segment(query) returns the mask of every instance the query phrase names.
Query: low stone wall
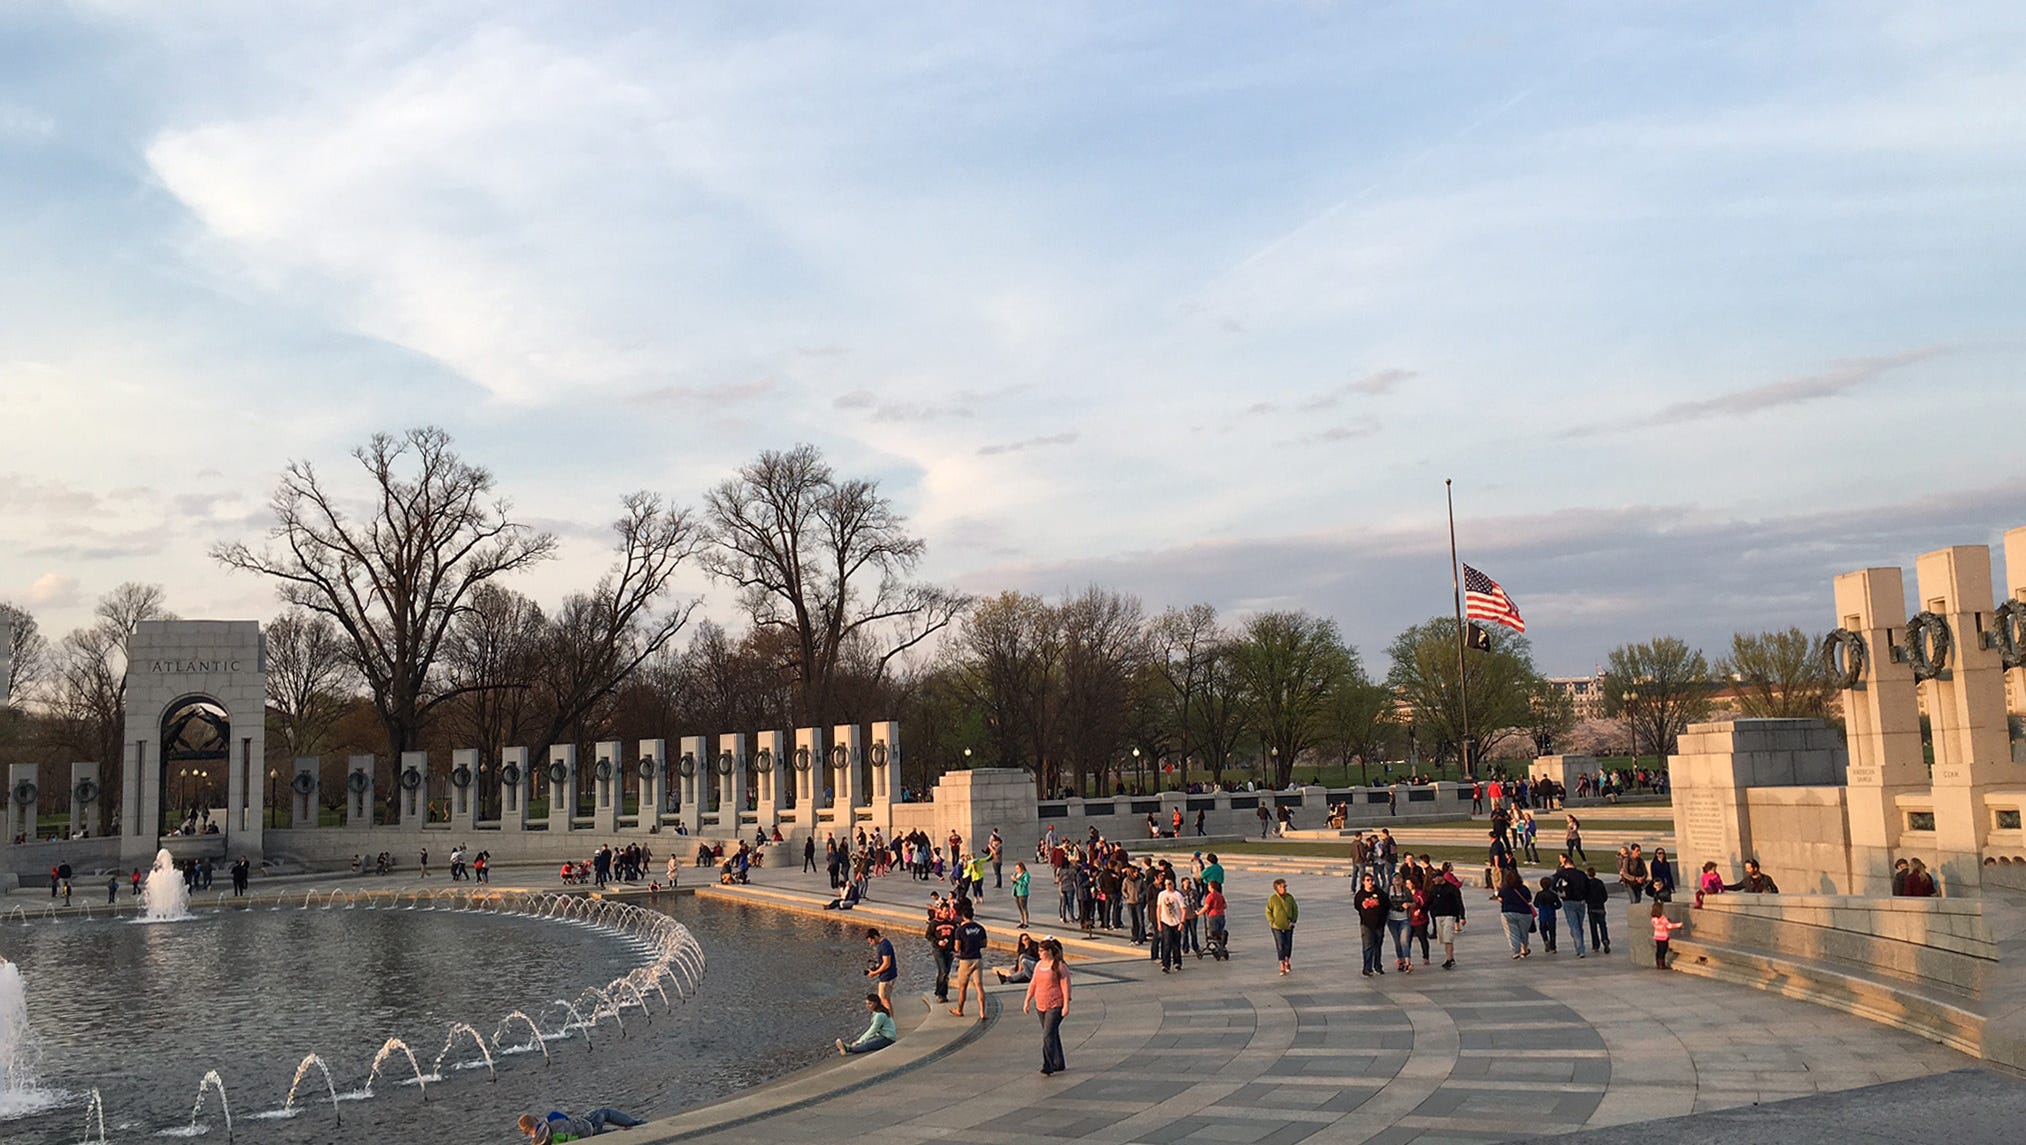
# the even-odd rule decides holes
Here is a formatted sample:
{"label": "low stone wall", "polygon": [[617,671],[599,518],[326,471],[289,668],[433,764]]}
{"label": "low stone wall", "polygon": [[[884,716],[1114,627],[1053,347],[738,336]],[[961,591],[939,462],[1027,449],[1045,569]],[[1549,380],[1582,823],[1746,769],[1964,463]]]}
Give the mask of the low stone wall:
{"label": "low stone wall", "polygon": [[1986,925],[1980,902],[1968,899],[1726,894],[1706,900],[1703,908],[1686,913],[1690,926],[1678,934],[1689,940],[1777,953],[1798,958],[1835,960],[1912,982],[1974,994],[1998,956],[1998,949]]}
{"label": "low stone wall", "polygon": [[[1998,976],[1997,950],[1976,900],[1906,899],[1797,895],[1762,896],[1731,893],[1709,899],[1701,910],[1678,901],[1666,907],[1669,918],[1689,924],[1675,932],[1672,944],[1673,969],[1807,1001],[1912,1032],[1988,1060],[2014,1066],[2023,1046],[2004,1047],[2001,1028],[1996,1042],[1982,997],[1988,983]],[[1651,965],[1653,949],[1647,908],[1627,906],[1628,950],[1636,965]]]}
{"label": "low stone wall", "polygon": [[1310,787],[1288,790],[1191,795],[1178,792],[1099,799],[1043,800],[1037,807],[1041,830],[1053,824],[1059,833],[1080,839],[1092,825],[1107,837],[1129,841],[1148,837],[1145,818],[1152,813],[1164,832],[1171,827],[1174,809],[1183,813],[1182,838],[1194,837],[1198,812],[1204,813],[1204,833],[1214,836],[1258,836],[1258,809],[1263,806],[1277,825],[1279,807],[1292,808],[1294,827],[1306,830],[1323,829],[1334,804],[1348,805],[1347,827],[1375,828],[1405,821],[1453,819],[1470,815],[1472,790],[1466,784],[1442,783],[1420,786],[1335,788]]}
{"label": "low stone wall", "polygon": [[97,874],[101,891],[105,872],[120,872],[124,878],[129,869],[121,860],[121,840],[117,835],[77,840],[33,842],[0,848],[5,864],[4,874],[13,876],[21,887],[47,887],[50,869],[66,862],[72,866],[74,894],[85,894],[89,891],[81,883],[87,876]]}

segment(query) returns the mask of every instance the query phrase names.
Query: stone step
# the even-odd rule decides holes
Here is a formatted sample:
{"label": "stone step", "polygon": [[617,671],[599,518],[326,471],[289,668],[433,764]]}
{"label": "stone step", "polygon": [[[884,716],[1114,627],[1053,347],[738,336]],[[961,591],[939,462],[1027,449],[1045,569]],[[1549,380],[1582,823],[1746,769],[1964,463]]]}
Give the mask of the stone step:
{"label": "stone step", "polygon": [[1806,959],[1678,937],[1670,943],[1674,971],[1738,984],[1811,1002],[1913,1033],[1974,1056],[1981,1056],[1985,1020],[1969,995],[1872,973],[1859,966],[1816,959]]}

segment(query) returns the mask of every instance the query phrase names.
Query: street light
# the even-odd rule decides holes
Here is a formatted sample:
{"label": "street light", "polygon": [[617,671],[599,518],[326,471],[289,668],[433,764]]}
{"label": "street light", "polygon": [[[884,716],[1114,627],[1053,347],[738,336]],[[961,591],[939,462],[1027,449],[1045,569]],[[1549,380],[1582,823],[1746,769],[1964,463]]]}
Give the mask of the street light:
{"label": "street light", "polygon": [[1278,778],[1278,747],[1275,746],[1270,749],[1270,753],[1272,762],[1272,776],[1276,781]]}
{"label": "street light", "polygon": [[275,811],[275,788],[278,777],[278,769],[271,768],[268,775],[270,782],[268,797],[268,813],[269,821],[267,825],[271,828],[276,826],[277,818]]}
{"label": "street light", "polygon": [[1132,750],[1136,786],[1144,790],[1144,774],[1142,770],[1141,755],[1141,749],[1136,746]]}

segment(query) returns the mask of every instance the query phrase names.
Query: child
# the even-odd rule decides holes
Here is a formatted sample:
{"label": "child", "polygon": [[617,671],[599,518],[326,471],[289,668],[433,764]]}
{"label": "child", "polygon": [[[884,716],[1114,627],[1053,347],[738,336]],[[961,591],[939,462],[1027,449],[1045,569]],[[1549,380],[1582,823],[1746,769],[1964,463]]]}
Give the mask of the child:
{"label": "child", "polygon": [[1672,931],[1687,924],[1667,919],[1664,913],[1665,904],[1655,900],[1652,905],[1651,916],[1655,946],[1655,955],[1656,969],[1669,970],[1669,941]]}
{"label": "child", "polygon": [[1538,924],[1545,952],[1554,953],[1557,949],[1556,932],[1557,916],[1562,904],[1560,896],[1554,891],[1552,879],[1544,877],[1540,881],[1538,890],[1534,892],[1532,903],[1538,914]]}

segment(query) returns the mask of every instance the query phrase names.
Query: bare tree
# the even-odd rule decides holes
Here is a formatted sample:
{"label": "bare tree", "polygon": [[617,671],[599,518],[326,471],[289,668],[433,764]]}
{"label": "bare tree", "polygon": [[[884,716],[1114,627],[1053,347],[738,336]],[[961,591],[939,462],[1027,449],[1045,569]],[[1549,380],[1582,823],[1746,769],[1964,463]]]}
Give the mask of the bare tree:
{"label": "bare tree", "polygon": [[[1172,713],[1169,724],[1174,730],[1174,748],[1182,761],[1185,782],[1187,761],[1194,753],[1203,752],[1219,764],[1235,742],[1235,733],[1227,744],[1222,733],[1229,723],[1227,705],[1208,691],[1221,673],[1220,657],[1228,636],[1219,625],[1215,609],[1204,603],[1182,608],[1169,608],[1152,626],[1153,661],[1171,693]],[[1206,736],[1219,740],[1213,755],[1204,740]]]}
{"label": "bare tree", "polygon": [[10,603],[0,601],[0,629],[10,632],[7,651],[8,677],[0,682],[0,707],[11,701],[19,704],[35,686],[42,682],[49,667],[50,651],[48,641],[40,632],[36,620],[29,612]]}
{"label": "bare tree", "polygon": [[830,723],[840,662],[853,640],[866,641],[877,674],[896,657],[951,623],[968,603],[966,598],[940,587],[908,581],[925,551],[924,542],[907,534],[904,520],[869,479],[838,479],[815,447],[804,444],[786,452],[768,451],[706,494],[710,547],[702,560],[709,573],[739,588],[739,602],[757,628],[781,629],[792,635],[802,720],[817,725]]}
{"label": "bare tree", "polygon": [[672,582],[682,563],[697,552],[701,531],[688,510],[666,505],[656,495],[638,491],[624,498],[624,514],[612,525],[619,541],[616,563],[590,592],[571,595],[549,624],[536,679],[546,703],[549,722],[542,742],[553,743],[568,730],[582,731],[595,710],[608,709],[622,684],[639,666],[662,651],[683,628],[699,603],[695,599],[671,601]]}
{"label": "bare tree", "polygon": [[[124,582],[99,600],[94,610],[96,621],[89,627],[73,631],[59,644],[49,695],[52,739],[79,757],[110,766],[123,760],[126,713],[127,649],[139,622],[175,619],[174,614],[166,610],[161,586]],[[108,791],[108,803],[117,805],[119,793]]]}
{"label": "bare tree", "polygon": [[291,609],[272,620],[265,630],[267,653],[266,698],[270,720],[269,752],[272,758],[281,760],[324,753],[331,730],[348,710],[355,697],[357,681],[347,643],[330,619],[299,609]]}
{"label": "bare tree", "polygon": [[1127,744],[1135,670],[1146,661],[1149,646],[1142,605],[1137,598],[1094,585],[1055,609],[1061,633],[1062,650],[1058,733],[1061,738],[1059,753],[1071,771],[1072,785],[1081,795],[1092,777],[1101,779],[1116,767]]}
{"label": "bare tree", "polygon": [[350,641],[354,663],[369,688],[392,754],[416,748],[432,710],[460,694],[454,689],[431,689],[430,676],[451,627],[479,586],[552,557],[556,539],[510,519],[510,502],[495,495],[493,474],[458,457],[445,430],[423,426],[397,437],[379,433],[351,455],[367,473],[372,496],[366,516],[354,518],[306,460],[290,462],[271,501],[277,522],[268,535],[278,547],[256,552],[243,543],[220,543],[211,552],[223,565],[277,579],[282,600],[330,618]]}
{"label": "bare tree", "polygon": [[1059,765],[1052,751],[1056,744],[1057,688],[1063,652],[1059,620],[1054,610],[1041,598],[1011,591],[983,601],[972,609],[959,630],[958,643],[965,657],[964,687],[982,715],[984,731],[995,762],[1001,766],[1031,768],[1043,793],[1052,793],[1059,784]]}
{"label": "bare tree", "polygon": [[440,667],[444,687],[454,696],[440,711],[453,743],[478,749],[482,760],[496,762],[503,747],[530,743],[542,721],[532,681],[536,673],[548,622],[534,600],[497,584],[483,584],[472,592],[469,605],[455,620],[444,643]]}

